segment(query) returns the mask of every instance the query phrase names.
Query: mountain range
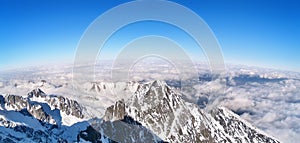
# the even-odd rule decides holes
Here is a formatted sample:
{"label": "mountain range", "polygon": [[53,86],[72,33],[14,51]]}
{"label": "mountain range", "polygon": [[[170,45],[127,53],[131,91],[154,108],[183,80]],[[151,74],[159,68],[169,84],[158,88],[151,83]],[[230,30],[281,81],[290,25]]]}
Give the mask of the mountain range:
{"label": "mountain range", "polygon": [[[255,127],[225,107],[216,107],[209,111],[202,109],[197,105],[186,101],[182,98],[182,94],[162,81],[153,81],[144,83],[135,83],[135,88],[131,95],[126,98],[122,98],[107,108],[103,116],[90,116],[88,109],[78,101],[63,96],[53,95],[47,95],[41,88],[37,88],[24,95],[18,95],[8,94],[0,96],[0,102],[1,106],[0,115],[0,141],[3,142],[102,142],[192,142],[196,143],[201,142],[205,143],[216,142],[236,142],[240,143],[248,142],[250,143],[257,142],[280,143],[277,139],[268,135]],[[90,90],[97,90],[98,93],[102,89],[95,84],[91,84]],[[101,82],[102,87],[106,88],[111,86]]]}

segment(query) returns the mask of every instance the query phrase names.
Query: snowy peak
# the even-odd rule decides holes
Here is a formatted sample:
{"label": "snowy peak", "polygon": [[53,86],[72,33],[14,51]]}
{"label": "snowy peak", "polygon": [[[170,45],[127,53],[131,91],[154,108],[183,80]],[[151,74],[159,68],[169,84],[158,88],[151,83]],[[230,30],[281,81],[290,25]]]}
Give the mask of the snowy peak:
{"label": "snowy peak", "polygon": [[139,83],[131,81],[132,82],[118,82],[114,83],[110,82],[95,82],[85,83],[81,88],[88,92],[92,92],[100,94],[109,94],[120,93],[124,93],[129,92],[131,94],[136,91],[136,89],[139,84]]}
{"label": "snowy peak", "polygon": [[25,96],[13,95],[0,95],[0,102],[1,106],[0,113],[0,142],[68,142],[72,142],[77,141],[77,135],[89,125],[84,117],[83,112],[84,108],[74,100],[69,99],[61,96],[48,95],[40,89],[34,89]]}
{"label": "snowy peak", "polygon": [[50,106],[51,109],[58,109],[62,112],[63,112],[67,115],[71,115],[76,117],[79,118],[83,118],[84,116],[82,110],[84,109],[77,101],[61,96],[50,95],[46,95],[41,89],[37,88],[28,93],[28,99],[31,101],[35,101],[39,102],[46,103]]}
{"label": "snowy peak", "polygon": [[61,119],[56,119],[57,114],[55,110],[59,110],[60,113],[64,115],[69,116],[73,116],[79,119],[80,119],[84,118],[83,111],[84,108],[76,101],[60,96],[46,95],[41,89],[37,88],[28,93],[27,96],[9,95],[4,96],[0,95],[0,101],[2,109],[2,110],[15,111],[22,111],[23,113],[27,112],[31,115],[37,119],[46,123],[55,124],[59,123]]}
{"label": "snowy peak", "polygon": [[0,98],[5,100],[0,101],[2,102],[1,103],[2,110],[15,111],[19,111],[24,114],[28,114],[39,120],[43,122],[54,124],[56,124],[56,122],[51,115],[46,112],[45,109],[42,104],[36,103],[37,102],[32,102],[27,98],[15,95],[9,95],[2,97],[4,96],[0,95],[1,96]]}
{"label": "snowy peak", "polygon": [[46,96],[46,95],[40,88],[36,88],[38,89],[35,89],[31,91],[27,94],[29,98],[36,97],[37,98],[41,97],[45,98]]}
{"label": "snowy peak", "polygon": [[[186,102],[182,99],[180,94],[167,85],[166,83],[158,81],[154,81],[154,82],[142,85],[140,89],[136,92],[132,99],[127,103],[126,110],[128,115],[139,122],[143,125],[147,127],[164,140],[171,142],[211,142],[214,138],[213,134],[208,134],[208,131],[204,130],[201,130],[201,128],[206,128],[201,123],[209,117],[206,117],[203,112],[196,107]],[[224,134],[220,133],[217,140],[228,141]],[[208,130],[214,134],[214,129],[213,131]],[[213,126],[212,128],[217,128]]]}
{"label": "snowy peak", "polygon": [[164,108],[172,110],[175,109],[180,103],[180,97],[179,93],[176,92],[164,82],[162,81],[154,81],[149,83],[139,85],[136,92],[134,93],[133,98],[130,99],[130,103],[135,105],[133,106],[140,109],[144,108],[148,110],[156,108],[156,106],[163,105],[164,105],[168,106]]}
{"label": "snowy peak", "polygon": [[156,81],[139,85],[136,92],[134,94],[128,101],[119,101],[107,109],[104,118],[105,121],[122,121],[129,117],[135,122],[148,129],[164,141],[173,142],[241,142],[246,142],[250,143],[255,142],[268,142],[277,143],[278,141],[268,136],[245,121],[239,118],[235,114],[223,107],[215,109],[213,113],[206,113],[197,106],[193,104],[185,102],[181,97],[181,95],[166,84],[166,83],[159,81]]}

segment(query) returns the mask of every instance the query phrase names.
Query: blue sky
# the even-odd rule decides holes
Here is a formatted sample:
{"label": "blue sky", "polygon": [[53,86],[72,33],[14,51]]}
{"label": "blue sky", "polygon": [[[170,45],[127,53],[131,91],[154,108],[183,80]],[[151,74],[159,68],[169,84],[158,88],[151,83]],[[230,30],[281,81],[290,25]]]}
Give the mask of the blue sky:
{"label": "blue sky", "polygon": [[[227,1],[217,0],[178,0],[174,1],[191,9],[204,19],[213,31],[220,43],[224,56],[225,62],[276,68],[290,70],[300,71],[300,9],[299,11],[300,3],[296,1],[284,0],[261,1],[259,0],[231,0]],[[7,69],[45,64],[68,63],[72,63],[77,45],[81,36],[90,23],[97,17],[107,10],[127,1],[123,0],[91,0],[81,1],[77,0],[73,1],[69,0],[29,0],[25,1],[19,0],[0,0],[0,16],[1,20],[0,25],[0,69]],[[146,23],[143,24],[157,30],[145,30],[138,24],[132,26],[131,29],[135,29],[136,35],[153,33],[158,34],[165,34],[160,32],[158,27],[163,26],[168,27],[168,25]],[[178,31],[178,35],[183,34],[182,32]],[[125,35],[125,39],[131,36]]]}

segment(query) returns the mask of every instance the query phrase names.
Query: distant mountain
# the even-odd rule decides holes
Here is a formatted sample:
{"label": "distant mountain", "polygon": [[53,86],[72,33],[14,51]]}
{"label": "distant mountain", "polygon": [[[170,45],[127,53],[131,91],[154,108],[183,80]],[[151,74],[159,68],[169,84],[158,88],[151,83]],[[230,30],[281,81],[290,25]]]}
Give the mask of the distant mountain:
{"label": "distant mountain", "polygon": [[[62,96],[48,95],[38,88],[30,92],[26,96],[10,95],[0,95],[0,142],[196,142],[250,142],[259,142],[278,143],[279,141],[267,135],[229,110],[223,107],[219,107],[208,113],[201,109],[196,105],[187,102],[182,99],[181,94],[162,81],[155,81],[142,84],[134,83],[130,90],[133,94],[124,100],[119,101],[107,108],[103,117],[90,118],[87,114],[88,110],[76,101]],[[92,83],[90,90],[97,92],[102,92],[106,90],[112,90],[111,93],[115,89],[113,84],[97,83]],[[128,90],[125,88],[121,88],[117,90]]]}

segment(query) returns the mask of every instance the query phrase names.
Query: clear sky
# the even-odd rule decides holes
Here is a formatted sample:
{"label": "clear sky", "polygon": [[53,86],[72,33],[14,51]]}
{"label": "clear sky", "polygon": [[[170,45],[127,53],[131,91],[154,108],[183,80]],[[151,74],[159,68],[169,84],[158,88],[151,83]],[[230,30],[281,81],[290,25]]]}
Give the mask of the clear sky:
{"label": "clear sky", "polygon": [[[252,0],[175,0],[174,2],[181,4],[193,10],[206,21],[215,34],[221,45],[225,62],[249,65],[253,65],[291,70],[300,71],[300,2],[288,0],[274,0],[270,1]],[[107,10],[127,1],[123,0],[61,0],[0,0],[0,16],[1,20],[0,25],[0,69],[9,69],[34,65],[64,63],[72,63],[77,45],[81,36],[90,23],[97,17]],[[137,24],[135,26],[136,35],[153,33],[152,29],[147,31]],[[154,33],[160,34],[160,26],[167,28],[169,25],[145,23],[144,24],[155,27]],[[130,38],[130,36],[125,35],[124,37]],[[168,36],[175,34],[169,34]]]}

